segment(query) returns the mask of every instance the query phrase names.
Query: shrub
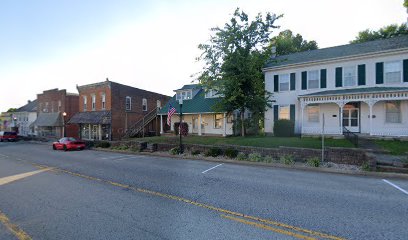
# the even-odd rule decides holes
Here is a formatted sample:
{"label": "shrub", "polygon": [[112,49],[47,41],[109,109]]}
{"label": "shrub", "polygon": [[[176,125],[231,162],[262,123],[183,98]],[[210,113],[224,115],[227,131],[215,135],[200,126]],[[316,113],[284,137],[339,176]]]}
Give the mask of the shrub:
{"label": "shrub", "polygon": [[248,160],[247,159],[247,155],[245,153],[239,152],[237,156],[237,160],[242,161]]}
{"label": "shrub", "polygon": [[307,160],[307,164],[312,167],[319,167],[321,163],[320,159],[317,157],[312,157],[308,159]]}
{"label": "shrub", "polygon": [[252,153],[248,155],[248,157],[249,161],[254,162],[261,162],[263,159],[262,155],[259,153]]}
{"label": "shrub", "polygon": [[287,165],[291,165],[294,164],[294,157],[291,155],[284,155],[280,157],[280,162]]}
{"label": "shrub", "polygon": [[127,150],[130,148],[128,146],[124,145],[117,145],[119,146],[115,146],[111,147],[111,149],[116,150]]}
{"label": "shrub", "polygon": [[[187,123],[183,122],[181,123],[182,125],[182,136],[187,136],[189,131],[189,127]],[[174,125],[174,131],[175,135],[179,135],[179,128],[180,122],[175,122]]]}
{"label": "shrub", "polygon": [[175,147],[171,149],[170,150],[169,152],[171,153],[169,154],[176,155],[180,154],[180,148],[179,147]]}
{"label": "shrub", "polygon": [[230,158],[236,158],[238,154],[238,151],[237,150],[232,148],[229,148],[225,150],[224,155]]}
{"label": "shrub", "polygon": [[141,150],[139,147],[133,146],[128,149],[131,151],[136,152],[140,152]]}
{"label": "shrub", "polygon": [[98,148],[108,148],[112,145],[110,143],[105,141],[100,141],[102,142],[97,142],[94,146]]}
{"label": "shrub", "polygon": [[281,119],[275,122],[274,123],[273,132],[274,130],[274,136],[281,137],[289,137],[294,136],[294,122],[289,120],[283,119]]}
{"label": "shrub", "polygon": [[268,155],[269,156],[266,156],[263,158],[263,162],[270,163],[274,162],[275,160],[273,157]]}
{"label": "shrub", "polygon": [[191,154],[195,156],[196,155],[198,155],[202,152],[200,150],[196,149],[192,148],[194,149],[191,149]]}
{"label": "shrub", "polygon": [[222,150],[218,148],[210,148],[210,150],[209,148],[205,154],[205,156],[217,157],[218,156],[222,154]]}
{"label": "shrub", "polygon": [[363,171],[370,171],[371,169],[369,164],[367,161],[363,163],[361,167]]}

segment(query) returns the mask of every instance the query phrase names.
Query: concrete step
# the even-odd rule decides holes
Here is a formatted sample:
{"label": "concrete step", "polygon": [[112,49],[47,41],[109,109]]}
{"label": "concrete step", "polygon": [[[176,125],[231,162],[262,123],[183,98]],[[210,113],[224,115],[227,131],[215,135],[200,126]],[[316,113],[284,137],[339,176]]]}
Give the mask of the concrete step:
{"label": "concrete step", "polygon": [[404,173],[408,174],[408,168],[404,168],[391,166],[377,166],[377,171],[382,172],[389,172],[400,173]]}

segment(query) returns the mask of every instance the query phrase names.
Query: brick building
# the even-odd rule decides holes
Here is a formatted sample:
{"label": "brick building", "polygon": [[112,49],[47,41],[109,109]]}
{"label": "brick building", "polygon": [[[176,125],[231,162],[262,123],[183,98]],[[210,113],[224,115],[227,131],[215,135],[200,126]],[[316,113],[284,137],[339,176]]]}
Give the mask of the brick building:
{"label": "brick building", "polygon": [[42,137],[59,138],[64,136],[77,137],[79,130],[77,125],[66,124],[70,118],[78,112],[78,104],[79,100],[78,94],[71,93],[67,93],[65,89],[62,90],[56,89],[47,90],[40,94],[37,94],[37,119],[32,124],[38,136]]}
{"label": "brick building", "polygon": [[[126,136],[136,135],[141,132],[146,133],[153,132],[155,133],[159,131],[159,124],[156,116],[158,108],[168,101],[170,97],[160,94],[124,85],[107,80],[105,81],[81,86],[77,86],[79,94],[79,112],[68,122],[71,124],[77,124],[80,128],[80,136],[82,139],[99,140],[116,140]],[[134,134],[126,134],[131,132]]]}

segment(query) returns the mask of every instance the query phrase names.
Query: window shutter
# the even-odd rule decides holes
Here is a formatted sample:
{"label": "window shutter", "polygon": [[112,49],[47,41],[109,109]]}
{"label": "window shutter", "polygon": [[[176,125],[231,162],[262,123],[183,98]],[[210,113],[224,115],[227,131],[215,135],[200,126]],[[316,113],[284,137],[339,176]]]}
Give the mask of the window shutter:
{"label": "window shutter", "polygon": [[278,92],[279,90],[279,75],[274,75],[274,92]]}
{"label": "window shutter", "polygon": [[301,80],[302,80],[301,84],[302,86],[301,85],[302,90],[306,90],[307,88],[307,72],[305,71],[304,70],[301,74]]}
{"label": "window shutter", "polygon": [[278,121],[278,114],[279,110],[278,107],[280,106],[277,105],[272,106],[274,107],[274,122]]}
{"label": "window shutter", "polygon": [[363,65],[358,65],[358,83],[359,87],[361,85],[366,85],[366,71],[365,64],[361,64]]}
{"label": "window shutter", "polygon": [[344,86],[342,84],[342,67],[337,67],[335,70],[335,85],[336,87],[340,87]]}
{"label": "window shutter", "polygon": [[291,73],[290,76],[290,90],[295,90],[296,88],[296,75],[295,73]]}
{"label": "window shutter", "polygon": [[403,62],[403,82],[408,82],[408,59],[404,59]]}
{"label": "window shutter", "polygon": [[325,69],[321,69],[320,74],[320,88],[326,88],[327,86],[327,70]]}
{"label": "window shutter", "polygon": [[295,122],[295,106],[296,105],[292,104],[290,106],[290,120],[294,122]]}
{"label": "window shutter", "polygon": [[383,84],[384,82],[384,64],[383,62],[379,62],[377,63],[376,64],[376,84]]}

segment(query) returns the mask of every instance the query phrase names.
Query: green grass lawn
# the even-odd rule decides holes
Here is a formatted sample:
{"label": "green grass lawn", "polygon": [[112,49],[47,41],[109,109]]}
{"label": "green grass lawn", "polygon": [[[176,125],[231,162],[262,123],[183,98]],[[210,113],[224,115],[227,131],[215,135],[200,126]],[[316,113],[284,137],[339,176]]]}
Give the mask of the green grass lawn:
{"label": "green grass lawn", "polygon": [[[276,148],[280,146],[293,147],[308,148],[312,148],[317,149],[321,148],[321,140],[318,138],[314,138],[306,137],[302,138],[296,137],[263,137],[259,136],[239,137],[223,137],[201,136],[188,136],[183,138],[183,143],[193,144],[216,145],[231,145],[250,146],[270,148]],[[153,137],[145,138],[145,140],[151,143],[179,143],[179,136],[161,136],[159,137]],[[325,139],[325,146],[332,147],[341,147],[354,148],[353,144],[348,141],[344,139]]]}
{"label": "green grass lawn", "polygon": [[385,150],[389,151],[391,154],[396,155],[402,155],[408,152],[408,141],[389,140],[376,140],[375,143],[380,146]]}

